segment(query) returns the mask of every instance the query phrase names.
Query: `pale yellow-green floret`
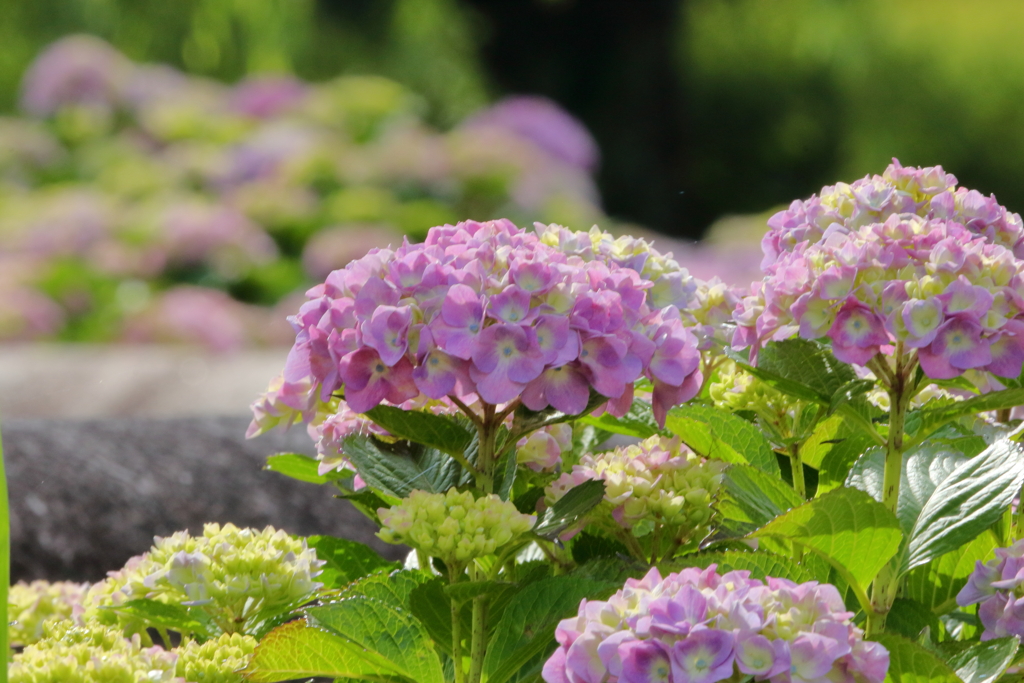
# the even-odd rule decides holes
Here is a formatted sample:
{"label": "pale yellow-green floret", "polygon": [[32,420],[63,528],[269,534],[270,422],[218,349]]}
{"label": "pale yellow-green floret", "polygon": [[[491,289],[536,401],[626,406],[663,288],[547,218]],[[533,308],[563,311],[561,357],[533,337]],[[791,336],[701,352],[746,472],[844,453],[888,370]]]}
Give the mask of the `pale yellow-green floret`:
{"label": "pale yellow-green floret", "polygon": [[30,583],[19,582],[11,586],[8,595],[9,642],[12,646],[23,647],[34,643],[42,638],[44,625],[53,621],[68,620],[80,615],[83,610],[83,600],[89,587],[89,583],[59,582],[50,582],[38,580]]}
{"label": "pale yellow-green floret", "polygon": [[452,489],[444,494],[416,490],[400,503],[390,508],[381,508],[378,512],[383,527],[377,536],[389,543],[404,543],[432,557],[437,557],[450,566],[464,565],[474,559],[494,554],[526,533],[534,526],[535,516],[521,514],[513,504],[492,495],[477,498],[471,493]]}
{"label": "pale yellow-green floret", "polygon": [[139,637],[125,638],[119,630],[92,623],[79,626],[70,621],[48,622],[44,627],[44,637],[15,656],[9,668],[9,682],[14,683],[177,683],[182,679],[175,679],[176,655],[159,647],[144,648]]}
{"label": "pale yellow-green floret", "polygon": [[321,585],[315,580],[323,563],[302,539],[294,538],[283,531],[268,527],[261,531],[232,525],[206,524],[202,536],[193,536],[183,531],[157,540],[152,549],[94,588],[89,594],[90,614],[109,622],[111,617],[98,614],[102,607],[121,604],[129,600],[145,598],[169,604],[199,607],[209,615],[220,630],[227,633],[246,632],[262,618],[312,598]]}

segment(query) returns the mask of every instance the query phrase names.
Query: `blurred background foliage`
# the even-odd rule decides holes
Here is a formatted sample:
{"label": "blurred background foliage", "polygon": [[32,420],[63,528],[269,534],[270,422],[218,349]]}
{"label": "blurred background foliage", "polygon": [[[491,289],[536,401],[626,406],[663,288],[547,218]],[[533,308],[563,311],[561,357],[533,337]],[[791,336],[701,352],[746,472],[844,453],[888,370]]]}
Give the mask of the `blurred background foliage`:
{"label": "blurred background foliage", "polygon": [[[195,310],[234,307],[292,306],[289,300],[350,247],[358,252],[404,233],[416,240],[433,222],[504,215],[526,223],[536,219],[635,232],[643,226],[673,237],[708,241],[700,255],[669,243],[699,275],[748,282],[766,213],[835,182],[881,172],[893,156],[907,165],[942,165],[967,186],[992,194],[1012,210],[1024,209],[1024,96],[1023,3],[1017,0],[965,3],[960,0],[643,0],[58,0],[6,0],[0,23],[0,293],[0,338],[31,333],[75,341],[123,337],[126,312],[175,302],[158,298],[178,285],[198,286],[175,304],[185,327],[204,327]],[[103,107],[82,109],[55,84],[79,60],[98,60]],[[32,106],[30,66],[55,40],[82,32],[103,39],[128,59],[82,43],[35,73],[39,102],[60,91],[69,101]],[[486,110],[507,95],[545,95],[584,123],[597,142],[542,101]],[[217,235],[201,257],[185,254],[179,244],[204,231]],[[242,249],[246,258],[224,266],[223,248]],[[224,331],[223,339],[272,339]],[[189,75],[144,67],[163,63]],[[115,246],[122,271],[111,270]],[[245,324],[263,330],[264,316]],[[171,313],[153,313],[153,326]]]}
{"label": "blurred background foliage", "polygon": [[68,33],[88,33],[103,38],[134,61],[166,63],[195,74],[231,81],[255,73],[292,73],[305,80],[322,81],[344,73],[373,73],[397,79],[428,99],[435,122],[450,125],[487,102],[486,79],[476,56],[476,44],[468,17],[456,0],[339,0],[331,3],[312,0],[27,0],[6,0],[0,23],[0,110],[14,109],[23,72],[43,47]]}
{"label": "blurred background foliage", "polygon": [[697,238],[719,215],[764,210],[814,192],[824,184],[880,171],[893,155],[906,164],[943,164],[969,186],[992,192],[1013,209],[1024,206],[1024,168],[1018,161],[1024,151],[1024,56],[1019,37],[1024,21],[1024,3],[1014,0],[965,3],[959,0],[783,0],[768,3],[749,0],[611,0],[263,0],[8,0],[0,20],[0,110],[14,109],[22,72],[44,45],[69,32],[87,32],[103,37],[133,60],[162,62],[230,82],[250,73],[287,72],[316,82],[344,73],[372,73],[394,78],[429,102],[428,121],[446,127],[503,93],[538,93],[551,97],[590,126],[604,154],[598,182],[609,214],[675,235]]}

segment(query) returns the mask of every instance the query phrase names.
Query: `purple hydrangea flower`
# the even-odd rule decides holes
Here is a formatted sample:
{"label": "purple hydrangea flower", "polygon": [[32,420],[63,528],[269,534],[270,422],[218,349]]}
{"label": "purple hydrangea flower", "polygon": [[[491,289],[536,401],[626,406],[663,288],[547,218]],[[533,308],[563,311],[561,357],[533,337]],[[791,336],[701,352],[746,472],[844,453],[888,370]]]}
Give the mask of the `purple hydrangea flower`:
{"label": "purple hydrangea flower", "polygon": [[834,587],[813,582],[798,585],[782,579],[754,580],[747,571],[734,571],[719,576],[715,564],[705,569],[690,568],[663,578],[655,567],[641,580],[631,579],[607,601],[582,601],[577,616],[559,622],[555,635],[558,647],[546,663],[541,674],[547,683],[648,683],[653,680],[668,683],[709,683],[746,676],[773,683],[808,683],[812,681],[857,679],[869,683],[883,683],[889,666],[889,654],[883,646],[863,640],[863,632],[852,624]]}
{"label": "purple hydrangea flower", "polygon": [[[608,398],[607,410],[628,410],[634,381],[645,375],[655,383],[655,411],[661,421],[669,407],[694,397],[700,385],[698,341],[676,307],[653,308],[646,297],[652,283],[640,273],[600,254],[587,261],[503,220],[486,223],[469,222],[432,228],[424,244],[404,244],[396,250],[376,250],[329,276],[309,293],[310,300],[291,320],[297,338],[288,365],[288,382],[295,387],[304,381],[324,401],[343,388],[349,408],[363,413],[383,401],[396,404],[420,395],[433,400],[451,396],[498,405],[520,400],[533,410],[556,409],[575,414],[586,408],[592,390]],[[650,258],[632,263],[646,269]]]}
{"label": "purple hydrangea flower", "polygon": [[978,561],[966,584],[957,595],[957,603],[962,607],[979,603],[978,616],[984,628],[981,640],[1013,636],[1024,642],[1024,598],[1019,598],[1024,584],[1024,539],[1007,548],[995,549],[996,558],[985,564]]}

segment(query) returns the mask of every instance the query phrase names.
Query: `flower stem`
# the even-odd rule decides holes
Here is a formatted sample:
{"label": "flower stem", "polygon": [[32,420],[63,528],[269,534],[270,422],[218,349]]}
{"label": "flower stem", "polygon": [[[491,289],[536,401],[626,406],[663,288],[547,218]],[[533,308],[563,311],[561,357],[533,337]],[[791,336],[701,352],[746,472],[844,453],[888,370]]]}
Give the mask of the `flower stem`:
{"label": "flower stem", "polygon": [[7,683],[7,659],[9,652],[8,625],[9,621],[8,608],[8,595],[10,580],[10,547],[9,524],[9,511],[6,476],[4,466],[2,440],[0,440],[0,650],[3,654],[3,663],[0,667],[0,683]]}
{"label": "flower stem", "polygon": [[806,486],[801,452],[799,443],[794,443],[789,447],[792,473],[793,486],[800,498],[806,500],[807,496]]}
{"label": "flower stem", "polygon": [[[471,661],[468,682],[473,683],[480,683],[486,645],[486,621],[487,597],[481,596],[473,599],[472,604]],[[475,570],[471,567],[471,580],[477,580]]]}
{"label": "flower stem", "polygon": [[[463,669],[463,662],[461,642],[461,631],[460,604],[453,598],[450,602],[452,633],[452,654],[455,678],[453,683],[465,683],[465,675]],[[458,580],[461,570],[454,567],[449,567],[449,578],[450,584],[454,585]]]}
{"label": "flower stem", "polygon": [[[903,460],[905,419],[914,390],[912,383],[915,363],[904,357],[902,343],[897,342],[895,370],[887,376],[887,388],[890,400],[889,432],[886,446],[883,479],[883,497],[882,502],[895,518],[897,513]],[[875,635],[884,630],[887,615],[895,599],[898,586],[898,567],[893,559],[876,576],[872,586],[871,609],[868,615],[867,635]]]}

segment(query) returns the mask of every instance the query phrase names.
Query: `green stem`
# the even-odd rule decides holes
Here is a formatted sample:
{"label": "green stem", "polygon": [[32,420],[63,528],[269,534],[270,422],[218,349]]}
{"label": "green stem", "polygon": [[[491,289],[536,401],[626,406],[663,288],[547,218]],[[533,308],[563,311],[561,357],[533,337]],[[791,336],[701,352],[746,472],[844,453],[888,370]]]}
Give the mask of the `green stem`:
{"label": "green stem", "polygon": [[10,557],[9,510],[6,477],[4,467],[2,440],[0,440],[0,652],[3,652],[4,661],[0,669],[0,683],[7,683],[8,678],[7,669],[7,659],[9,652],[8,625],[9,621],[8,608],[8,595],[10,580]]}
{"label": "green stem", "polygon": [[1011,533],[1013,541],[1019,540],[1024,534],[1024,487],[1023,485],[1019,494],[1016,515]]}
{"label": "green stem", "polygon": [[[471,661],[468,682],[473,683],[480,683],[486,645],[486,619],[487,599],[483,596],[472,599]],[[475,569],[471,568],[471,580],[477,580]]]}
{"label": "green stem", "polygon": [[[460,604],[453,598],[450,602],[452,633],[452,654],[454,667],[455,679],[454,683],[465,683],[465,675],[463,669],[463,661],[461,641],[462,637],[461,633]],[[451,566],[449,569],[449,578],[450,584],[454,585],[458,580],[462,570]]]}
{"label": "green stem", "polygon": [[478,484],[484,494],[493,494],[495,455],[495,441],[500,424],[495,415],[495,405],[483,403],[483,419],[478,429],[478,448],[477,469],[479,473]]}
{"label": "green stem", "polygon": [[794,488],[801,499],[806,500],[807,496],[805,479],[802,458],[800,451],[800,447],[798,443],[794,443],[789,447],[793,482]]}
{"label": "green stem", "polygon": [[[914,391],[912,379],[916,364],[903,356],[902,343],[897,342],[895,371],[888,374],[887,388],[890,400],[890,410],[889,431],[886,446],[883,479],[883,497],[882,502],[895,518],[897,513],[904,447],[905,420]],[[867,635],[875,635],[884,630],[886,617],[895,599],[898,586],[898,567],[894,558],[881,570],[873,582],[871,598],[871,608],[868,614]]]}

